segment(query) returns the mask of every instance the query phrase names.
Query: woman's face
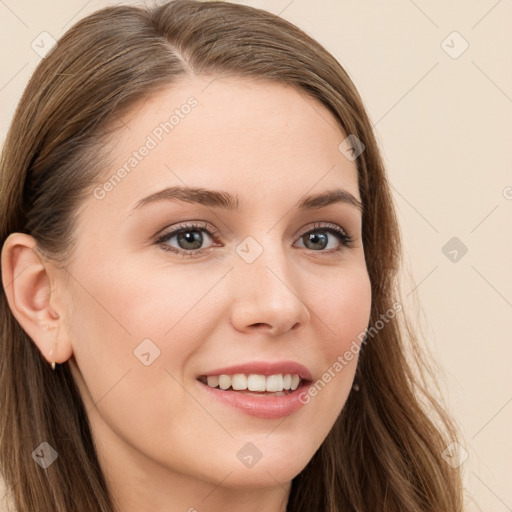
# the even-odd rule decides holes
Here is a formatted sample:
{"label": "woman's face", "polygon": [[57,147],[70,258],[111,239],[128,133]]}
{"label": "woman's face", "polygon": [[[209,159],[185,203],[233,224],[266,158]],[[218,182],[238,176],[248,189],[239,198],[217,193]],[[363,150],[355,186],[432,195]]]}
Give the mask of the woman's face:
{"label": "woman's face", "polygon": [[[350,392],[358,355],[333,372],[333,367],[368,327],[371,293],[361,237],[361,218],[356,163],[338,148],[345,136],[326,107],[285,85],[231,78],[196,77],[146,100],[122,120],[117,137],[110,147],[108,169],[81,208],[76,230],[77,246],[61,282],[67,295],[63,317],[73,350],[71,367],[85,402],[101,461],[120,487],[130,482],[144,495],[163,482],[180,482],[181,490],[196,482],[233,487],[267,487],[287,483],[303,469],[330,431]],[[219,373],[251,375],[249,385],[290,386],[304,370],[320,390],[313,397],[303,385],[288,397],[209,388]],[[232,381],[222,376],[219,385],[243,387],[245,379],[239,375]],[[307,198],[340,190],[328,200]]]}

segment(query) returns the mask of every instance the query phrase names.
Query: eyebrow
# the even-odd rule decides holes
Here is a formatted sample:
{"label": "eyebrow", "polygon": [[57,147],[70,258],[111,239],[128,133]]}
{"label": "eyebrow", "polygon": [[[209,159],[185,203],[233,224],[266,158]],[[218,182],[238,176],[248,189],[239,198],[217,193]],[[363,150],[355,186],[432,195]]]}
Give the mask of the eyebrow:
{"label": "eyebrow", "polygon": [[[154,193],[138,201],[132,209],[132,211],[142,207],[148,204],[166,200],[167,201],[177,200],[190,203],[194,203],[217,208],[239,211],[240,207],[240,203],[238,198],[225,191],[218,191],[201,188],[191,187],[183,187],[176,186],[169,187]],[[297,205],[297,209],[302,210],[315,209],[324,207],[338,203],[344,203],[356,207],[359,211],[363,212],[363,204],[352,194],[345,190],[339,189],[334,189],[302,198]]]}

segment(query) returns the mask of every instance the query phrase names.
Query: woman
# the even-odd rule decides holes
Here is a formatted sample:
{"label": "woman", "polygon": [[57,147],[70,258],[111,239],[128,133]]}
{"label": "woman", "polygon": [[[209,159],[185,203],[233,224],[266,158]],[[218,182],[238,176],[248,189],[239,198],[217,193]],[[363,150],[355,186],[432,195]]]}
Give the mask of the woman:
{"label": "woman", "polygon": [[2,318],[1,429],[2,473],[17,512],[40,511],[224,510],[251,511],[461,511],[462,505],[460,474],[442,458],[447,445],[457,440],[455,427],[425,386],[429,368],[406,321],[397,284],[401,240],[385,172],[368,117],[356,89],[338,61],[297,27],[267,12],[235,4],[178,0],[155,8],[110,7],[87,17],[70,29],[35,72],[21,100],[4,147],[1,163]]}

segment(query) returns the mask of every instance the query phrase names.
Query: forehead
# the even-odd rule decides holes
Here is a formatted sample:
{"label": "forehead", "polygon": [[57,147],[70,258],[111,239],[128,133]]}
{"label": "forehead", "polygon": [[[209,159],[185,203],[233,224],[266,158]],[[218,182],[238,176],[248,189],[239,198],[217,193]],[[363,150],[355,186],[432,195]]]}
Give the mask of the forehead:
{"label": "forehead", "polygon": [[342,185],[358,198],[357,171],[355,163],[345,157],[339,146],[346,136],[329,110],[318,101],[288,85],[274,82],[233,77],[198,76],[167,88],[146,98],[121,119],[114,143],[110,144],[109,153],[110,164],[100,181],[108,187],[107,203],[115,201],[121,209],[144,195],[152,193],[165,186],[177,185],[229,189],[240,198],[246,195],[267,199],[272,194],[284,201],[287,193],[297,195],[316,187],[317,191]]}

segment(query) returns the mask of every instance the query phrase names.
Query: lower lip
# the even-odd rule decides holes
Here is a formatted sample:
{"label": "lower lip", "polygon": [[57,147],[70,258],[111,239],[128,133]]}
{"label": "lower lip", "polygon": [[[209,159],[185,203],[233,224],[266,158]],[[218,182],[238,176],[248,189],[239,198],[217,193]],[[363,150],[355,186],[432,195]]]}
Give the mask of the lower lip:
{"label": "lower lip", "polygon": [[300,395],[309,388],[309,384],[303,384],[291,393],[283,396],[259,395],[249,395],[238,391],[228,390],[222,390],[218,388],[213,388],[197,380],[199,386],[213,397],[223,403],[238,409],[243,412],[250,415],[265,419],[277,419],[285,417],[300,409],[305,404],[300,401]]}

